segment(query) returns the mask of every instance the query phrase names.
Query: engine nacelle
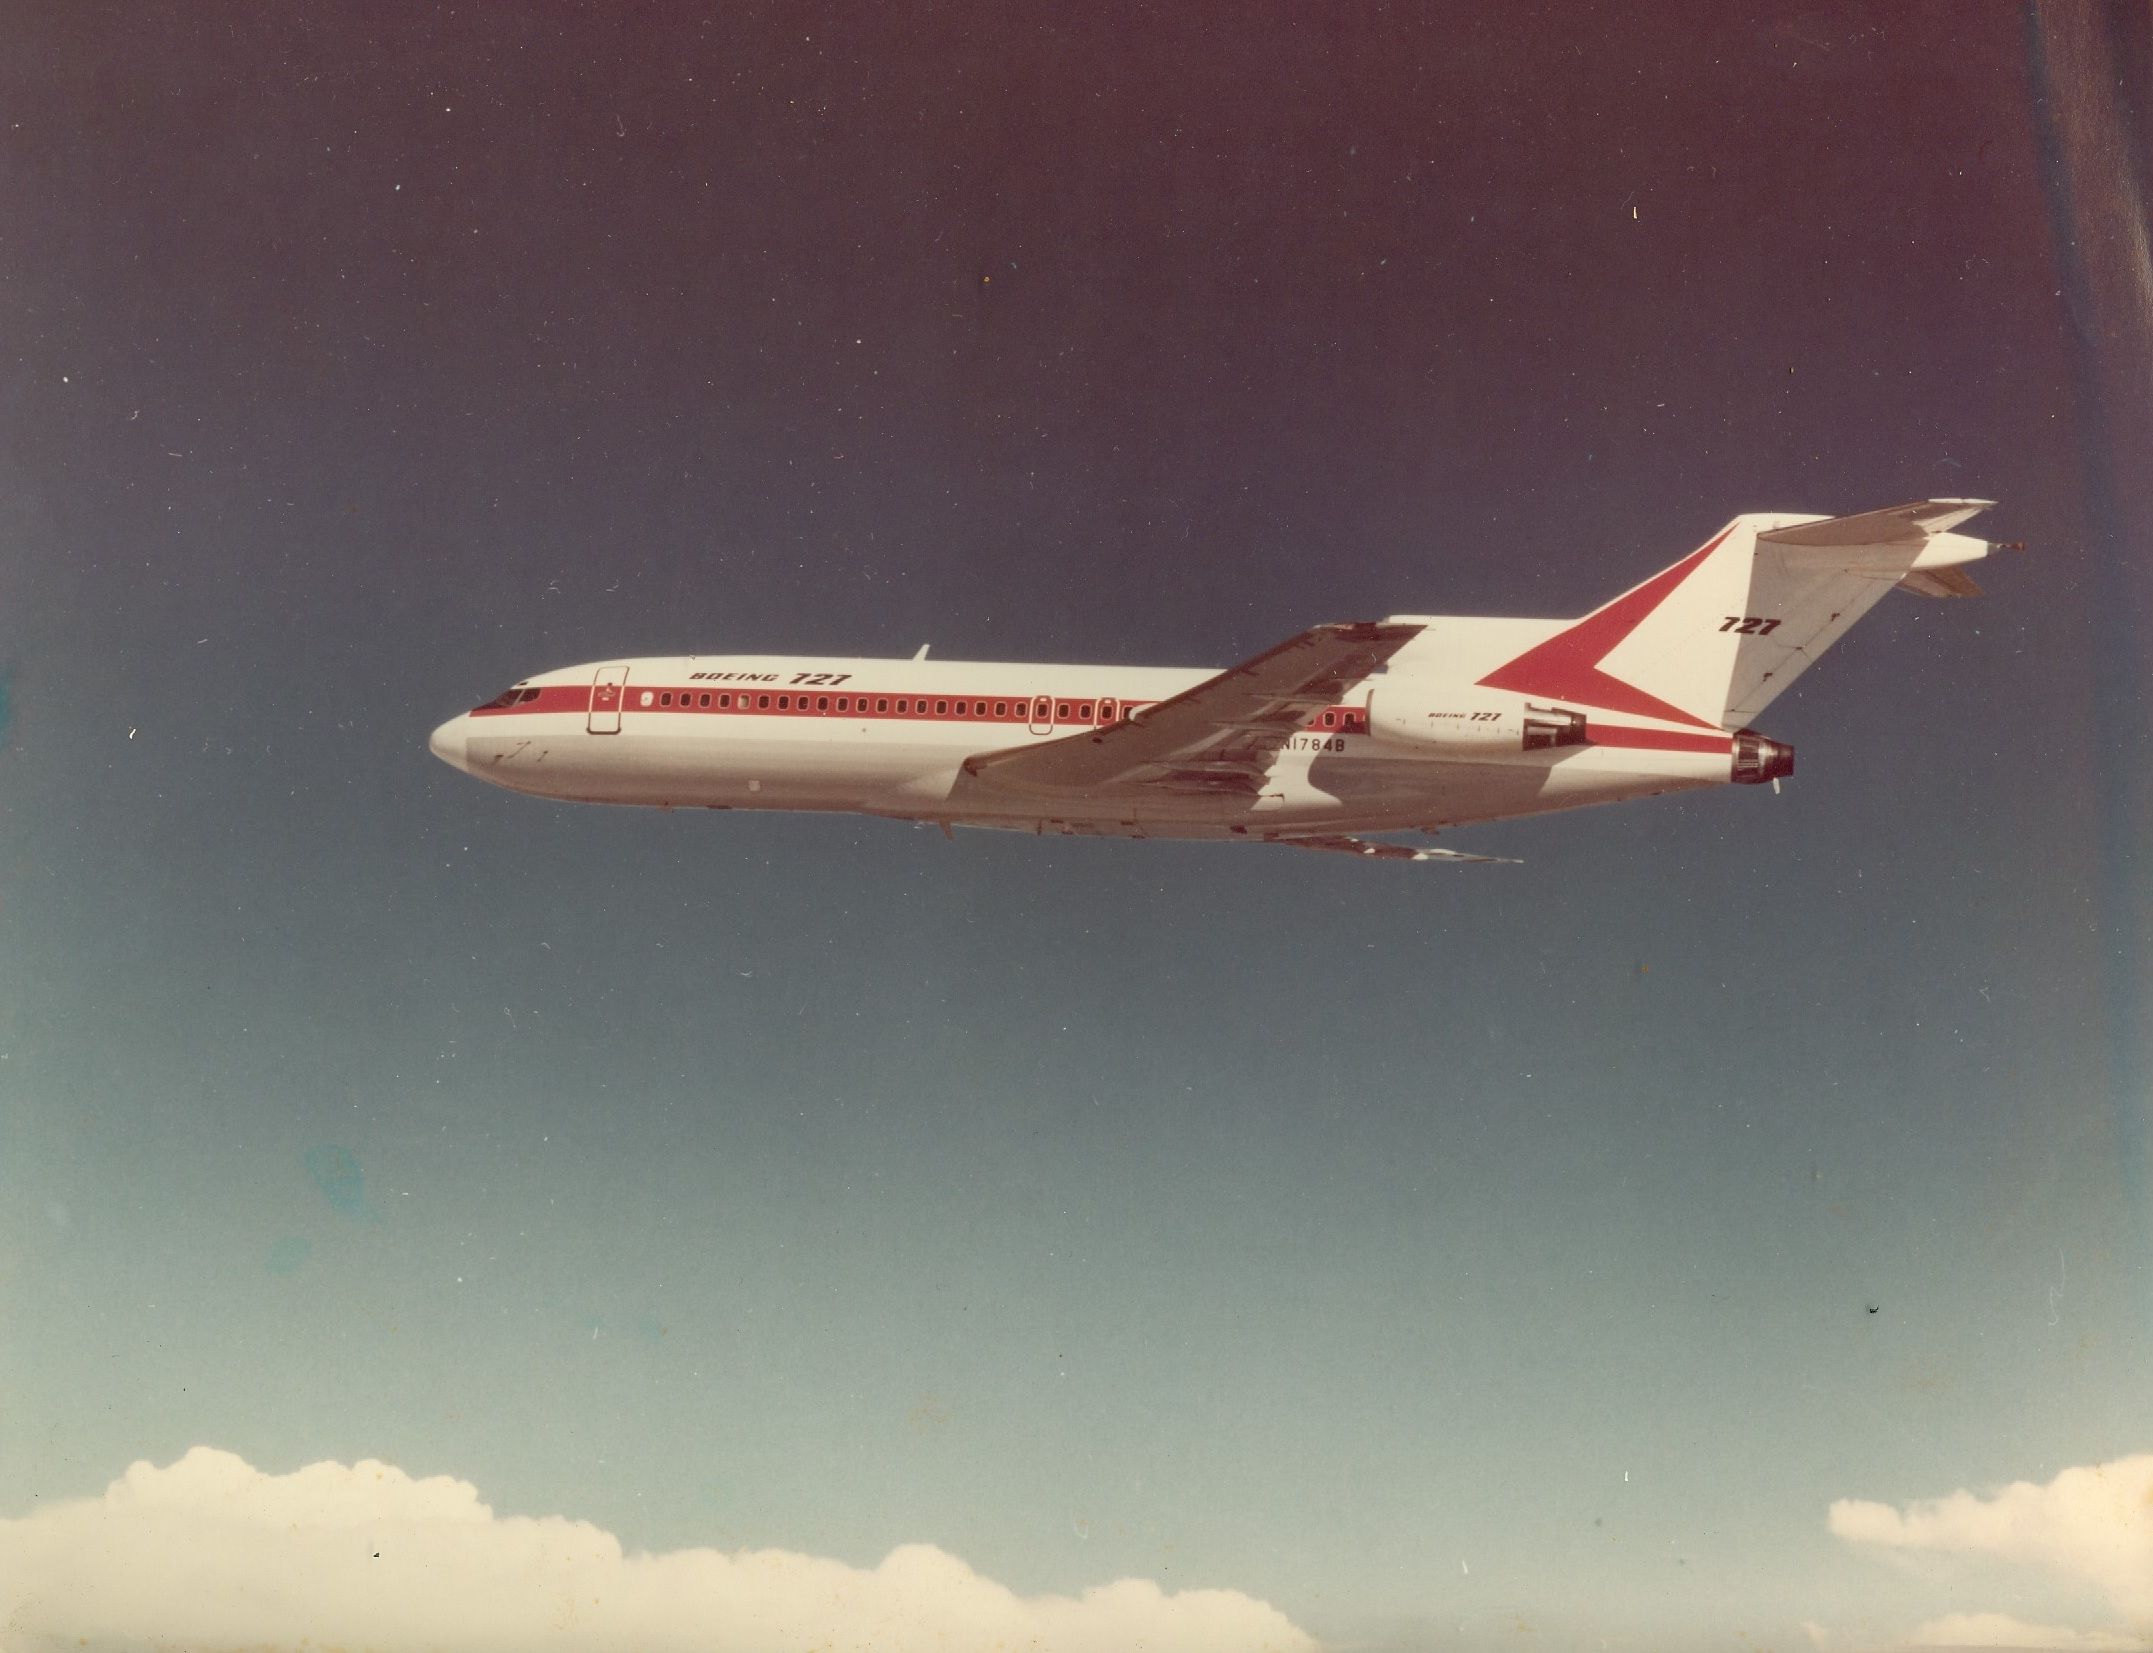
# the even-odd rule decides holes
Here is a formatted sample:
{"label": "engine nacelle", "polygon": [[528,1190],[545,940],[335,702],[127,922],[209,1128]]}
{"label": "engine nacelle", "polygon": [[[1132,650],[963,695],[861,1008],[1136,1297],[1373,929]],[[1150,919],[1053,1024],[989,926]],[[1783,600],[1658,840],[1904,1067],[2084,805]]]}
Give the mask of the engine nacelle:
{"label": "engine nacelle", "polygon": [[1514,753],[1585,744],[1588,720],[1582,712],[1530,702],[1522,697],[1469,688],[1452,690],[1405,680],[1379,682],[1372,688],[1367,712],[1371,737],[1463,759],[1491,759]]}
{"label": "engine nacelle", "polygon": [[1742,729],[1733,736],[1731,759],[1731,781],[1736,784],[1761,784],[1792,775],[1794,771],[1794,748],[1768,738],[1751,729]]}

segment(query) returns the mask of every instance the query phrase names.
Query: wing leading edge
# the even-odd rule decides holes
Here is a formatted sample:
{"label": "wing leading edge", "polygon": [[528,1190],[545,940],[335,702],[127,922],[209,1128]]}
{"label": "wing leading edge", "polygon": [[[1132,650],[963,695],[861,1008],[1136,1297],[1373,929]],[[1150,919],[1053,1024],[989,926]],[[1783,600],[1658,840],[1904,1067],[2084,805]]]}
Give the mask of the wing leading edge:
{"label": "wing leading edge", "polygon": [[1950,498],[1925,500],[1852,515],[1821,519],[1760,532],[1758,540],[1774,545],[1808,547],[1857,547],[1922,542],[1929,536],[1948,531],[1995,505],[1995,501]]}

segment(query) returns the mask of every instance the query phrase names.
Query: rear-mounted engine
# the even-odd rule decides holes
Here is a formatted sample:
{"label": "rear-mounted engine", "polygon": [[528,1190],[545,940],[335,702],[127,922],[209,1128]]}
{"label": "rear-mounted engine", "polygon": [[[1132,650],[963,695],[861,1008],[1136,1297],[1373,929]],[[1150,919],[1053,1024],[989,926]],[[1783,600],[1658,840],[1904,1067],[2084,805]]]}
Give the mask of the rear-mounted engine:
{"label": "rear-mounted engine", "polygon": [[1522,747],[1525,751],[1584,744],[1587,739],[1587,720],[1584,714],[1566,709],[1528,705],[1523,719]]}
{"label": "rear-mounted engine", "polygon": [[1760,784],[1789,776],[1794,772],[1794,748],[1746,729],[1736,733],[1733,740],[1731,781],[1736,784]]}
{"label": "rear-mounted engine", "polygon": [[1538,704],[1513,695],[1427,687],[1408,677],[1380,682],[1371,692],[1368,710],[1369,732],[1380,740],[1409,745],[1452,759],[1495,761],[1509,754],[1582,745],[1588,740],[1587,719],[1584,713],[1560,707]]}

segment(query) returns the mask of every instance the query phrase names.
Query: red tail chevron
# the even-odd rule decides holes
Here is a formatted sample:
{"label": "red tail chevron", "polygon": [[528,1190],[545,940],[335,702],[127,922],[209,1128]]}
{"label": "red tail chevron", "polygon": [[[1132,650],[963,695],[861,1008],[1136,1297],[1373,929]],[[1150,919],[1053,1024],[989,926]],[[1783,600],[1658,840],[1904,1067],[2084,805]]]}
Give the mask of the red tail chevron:
{"label": "red tail chevron", "polygon": [[1600,670],[1600,663],[1655,611],[1675,589],[1709,558],[1732,530],[1732,524],[1696,552],[1479,680],[1481,686],[1710,728],[1716,725]]}

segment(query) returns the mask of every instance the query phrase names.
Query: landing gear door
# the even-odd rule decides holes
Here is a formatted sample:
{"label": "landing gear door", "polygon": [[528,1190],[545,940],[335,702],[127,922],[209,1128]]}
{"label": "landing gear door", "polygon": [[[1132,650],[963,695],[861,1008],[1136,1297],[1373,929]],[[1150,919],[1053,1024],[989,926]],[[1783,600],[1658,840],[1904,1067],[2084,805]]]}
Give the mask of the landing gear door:
{"label": "landing gear door", "polygon": [[629,669],[626,665],[599,666],[595,675],[587,722],[588,733],[596,734],[619,734],[622,726],[622,708]]}

